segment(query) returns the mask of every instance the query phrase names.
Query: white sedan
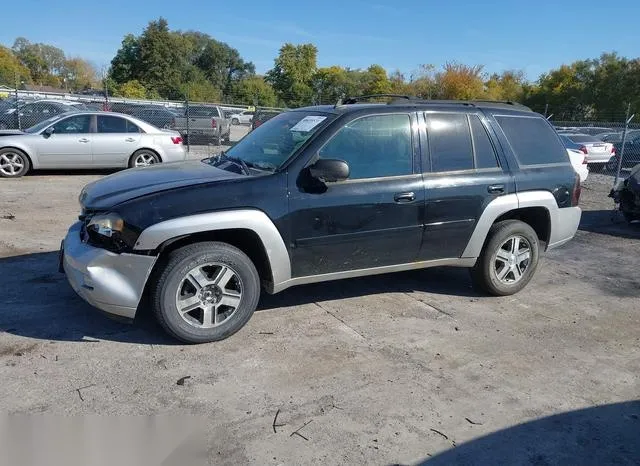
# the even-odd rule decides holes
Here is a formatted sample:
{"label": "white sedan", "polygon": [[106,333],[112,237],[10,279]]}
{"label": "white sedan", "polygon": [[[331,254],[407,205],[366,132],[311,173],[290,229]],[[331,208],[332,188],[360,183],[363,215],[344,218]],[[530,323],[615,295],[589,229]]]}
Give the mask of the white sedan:
{"label": "white sedan", "polygon": [[162,162],[182,161],[186,159],[186,152],[179,132],[159,129],[145,122],[124,114],[103,112],[74,112],[60,115],[40,123],[19,134],[4,135],[0,137],[0,177],[15,178],[23,176],[31,169],[121,168],[145,166]]}

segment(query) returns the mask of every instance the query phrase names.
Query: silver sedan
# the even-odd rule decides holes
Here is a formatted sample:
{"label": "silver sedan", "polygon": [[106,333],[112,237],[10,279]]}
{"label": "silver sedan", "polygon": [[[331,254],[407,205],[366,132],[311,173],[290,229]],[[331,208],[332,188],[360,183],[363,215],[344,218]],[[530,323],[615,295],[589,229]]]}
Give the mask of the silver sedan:
{"label": "silver sedan", "polygon": [[159,129],[145,122],[124,114],[101,112],[74,112],[60,115],[33,126],[23,133],[0,135],[0,177],[11,178],[21,177],[31,169],[120,168],[145,166],[162,162],[183,161],[186,157],[186,152],[179,132]]}

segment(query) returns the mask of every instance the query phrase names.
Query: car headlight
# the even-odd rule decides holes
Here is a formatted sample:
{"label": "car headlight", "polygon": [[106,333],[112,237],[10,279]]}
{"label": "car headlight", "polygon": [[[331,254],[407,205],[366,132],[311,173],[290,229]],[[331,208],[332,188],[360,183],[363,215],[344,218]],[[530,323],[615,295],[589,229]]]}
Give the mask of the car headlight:
{"label": "car headlight", "polygon": [[112,213],[100,214],[96,215],[90,219],[87,225],[87,230],[90,232],[94,232],[102,236],[109,238],[113,237],[117,233],[122,233],[124,229],[124,220],[116,214]]}

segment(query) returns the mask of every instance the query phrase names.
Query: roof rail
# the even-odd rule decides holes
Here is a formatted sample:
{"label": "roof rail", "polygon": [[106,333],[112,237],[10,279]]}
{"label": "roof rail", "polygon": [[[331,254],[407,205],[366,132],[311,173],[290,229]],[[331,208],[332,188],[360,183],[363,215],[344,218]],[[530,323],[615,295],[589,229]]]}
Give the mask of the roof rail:
{"label": "roof rail", "polygon": [[386,97],[398,99],[413,100],[417,99],[417,97],[407,95],[395,94],[369,94],[371,95],[366,95],[344,98],[346,99],[339,99],[333,108],[343,105],[348,105],[357,103],[361,101],[376,98]]}

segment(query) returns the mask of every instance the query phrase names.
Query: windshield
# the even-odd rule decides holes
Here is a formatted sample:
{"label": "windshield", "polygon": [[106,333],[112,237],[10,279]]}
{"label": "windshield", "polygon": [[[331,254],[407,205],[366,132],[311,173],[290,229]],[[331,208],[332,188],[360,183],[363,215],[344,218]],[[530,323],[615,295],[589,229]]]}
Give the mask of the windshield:
{"label": "windshield", "polygon": [[592,136],[576,134],[577,135],[573,135],[567,136],[574,142],[601,142],[600,140]]}
{"label": "windshield", "polygon": [[47,127],[54,122],[62,118],[62,115],[57,115],[41,122],[23,131],[26,133],[28,133],[32,134],[37,133],[43,129]]}
{"label": "windshield", "polygon": [[281,167],[294,153],[302,145],[316,132],[327,125],[332,119],[332,115],[309,111],[295,111],[280,114],[266,122],[251,132],[225,153],[230,157],[243,160],[248,166],[274,171]]}

